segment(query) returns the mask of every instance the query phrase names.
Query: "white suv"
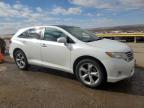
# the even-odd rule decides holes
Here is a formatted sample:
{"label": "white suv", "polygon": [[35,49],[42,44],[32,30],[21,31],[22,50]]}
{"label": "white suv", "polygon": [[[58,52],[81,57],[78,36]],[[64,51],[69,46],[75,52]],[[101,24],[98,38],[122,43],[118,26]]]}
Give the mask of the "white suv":
{"label": "white suv", "polygon": [[61,26],[40,26],[32,27],[21,29],[12,37],[10,48],[10,56],[13,57],[19,69],[27,69],[29,65],[34,65],[47,67],[64,71],[75,74],[80,81],[84,84],[90,87],[96,87],[100,85],[105,81],[110,82],[116,82],[129,77],[133,75],[134,71],[135,61],[133,56],[133,52],[126,44],[112,40],[100,38],[94,34],[86,30],[82,29],[78,27],[59,25]]}

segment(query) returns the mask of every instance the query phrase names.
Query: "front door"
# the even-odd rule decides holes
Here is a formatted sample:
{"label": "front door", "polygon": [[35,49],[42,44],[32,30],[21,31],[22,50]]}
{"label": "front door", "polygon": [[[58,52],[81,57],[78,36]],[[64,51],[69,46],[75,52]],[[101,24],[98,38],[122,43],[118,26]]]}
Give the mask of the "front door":
{"label": "front door", "polygon": [[41,49],[42,57],[43,65],[46,65],[51,67],[65,70],[69,70],[70,65],[70,61],[71,51],[69,47],[70,46],[68,46],[63,43],[58,43],[57,40],[59,37],[66,37],[66,35],[61,31],[57,29],[53,28],[46,28],[44,32],[44,36],[42,41],[41,42]]}

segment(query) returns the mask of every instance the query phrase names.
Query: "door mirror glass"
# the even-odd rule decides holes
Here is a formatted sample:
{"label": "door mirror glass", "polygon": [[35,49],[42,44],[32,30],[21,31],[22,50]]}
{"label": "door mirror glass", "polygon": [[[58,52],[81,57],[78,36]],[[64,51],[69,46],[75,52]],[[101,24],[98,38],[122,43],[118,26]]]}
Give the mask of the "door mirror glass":
{"label": "door mirror glass", "polygon": [[57,39],[57,42],[60,43],[65,43],[63,44],[67,43],[67,39],[65,37],[61,37]]}

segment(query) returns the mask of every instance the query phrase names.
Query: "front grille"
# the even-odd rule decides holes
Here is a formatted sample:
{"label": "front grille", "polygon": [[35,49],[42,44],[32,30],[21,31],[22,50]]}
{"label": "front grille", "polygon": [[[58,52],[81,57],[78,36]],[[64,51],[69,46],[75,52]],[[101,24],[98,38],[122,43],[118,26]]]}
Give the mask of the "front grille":
{"label": "front grille", "polygon": [[133,60],[134,59],[134,55],[132,51],[127,52],[125,53],[127,57],[127,61],[129,62]]}

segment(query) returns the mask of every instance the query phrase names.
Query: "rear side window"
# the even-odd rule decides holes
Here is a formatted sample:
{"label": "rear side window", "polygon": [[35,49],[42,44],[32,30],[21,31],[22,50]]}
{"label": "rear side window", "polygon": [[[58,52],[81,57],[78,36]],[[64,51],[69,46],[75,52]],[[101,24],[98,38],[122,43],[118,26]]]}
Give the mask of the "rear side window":
{"label": "rear side window", "polygon": [[27,32],[24,32],[17,37],[21,38],[27,38]]}
{"label": "rear side window", "polygon": [[41,37],[41,30],[39,29],[30,29],[24,32],[17,37],[22,38],[36,39],[40,39]]}

